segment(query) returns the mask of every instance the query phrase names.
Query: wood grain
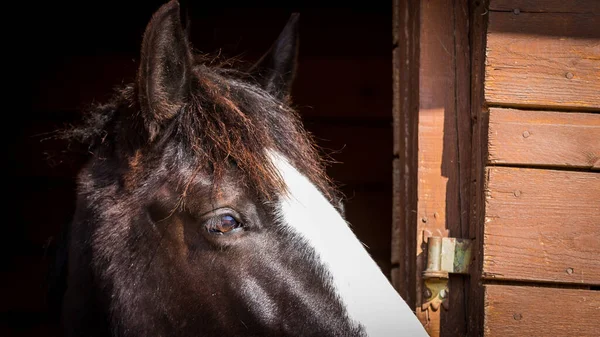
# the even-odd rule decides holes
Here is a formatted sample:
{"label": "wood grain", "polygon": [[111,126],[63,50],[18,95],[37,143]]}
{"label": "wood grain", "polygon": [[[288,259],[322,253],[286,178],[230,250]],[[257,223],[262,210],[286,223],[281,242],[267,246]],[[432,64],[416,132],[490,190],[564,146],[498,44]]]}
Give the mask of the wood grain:
{"label": "wood grain", "polygon": [[[445,142],[444,135],[445,124],[455,125],[454,95],[455,91],[455,75],[452,58],[455,53],[452,33],[453,29],[452,20],[447,17],[452,13],[452,1],[442,0],[441,1],[421,2],[420,26],[419,87],[418,151],[417,193],[417,232],[416,273],[417,301],[416,314],[430,336],[440,337],[442,326],[441,310],[434,311],[429,308],[422,308],[423,301],[424,282],[422,275],[426,262],[422,242],[422,233],[426,230],[437,236],[447,236],[446,223],[455,223],[455,219],[450,220],[447,210],[455,210],[458,206],[458,198],[448,196],[456,193],[452,186],[458,177],[458,171],[446,161],[446,166],[442,170],[444,155],[448,158],[456,158],[456,145],[451,143],[456,140],[455,128],[449,129],[447,135],[449,139]],[[440,19],[446,16],[446,20]]]}
{"label": "wood grain", "polygon": [[546,0],[542,1],[520,0],[491,0],[489,6],[490,11],[512,11],[517,8],[521,12],[557,13],[592,13],[600,16],[600,2],[593,0]]}
{"label": "wood grain", "polygon": [[418,91],[413,89],[418,86],[418,68],[419,56],[418,51],[419,11],[420,5],[418,0],[393,0],[393,96],[393,164],[392,253],[391,260],[393,268],[391,273],[392,283],[399,293],[413,310],[417,304],[416,295],[416,248],[417,244],[416,221],[417,190],[413,187],[417,185],[418,126]]}
{"label": "wood grain", "polygon": [[[468,234],[469,198],[468,182],[470,178],[471,127],[470,112],[470,73],[467,3],[447,0],[420,2],[419,101],[417,212],[418,219],[416,225],[418,234],[428,231],[434,235],[461,237]],[[455,336],[465,335],[467,328],[466,305],[466,279],[461,276],[451,277],[449,281],[449,310],[433,310],[422,305],[424,255],[422,251],[422,238],[419,234],[417,238],[417,315],[431,336]]]}
{"label": "wood grain", "polygon": [[554,282],[599,285],[600,281],[600,203],[600,173],[494,167],[488,169],[487,203],[484,233],[484,247],[483,270],[484,278],[491,279]]}
{"label": "wood grain", "polygon": [[485,320],[484,337],[539,336],[570,336],[587,337],[598,336],[600,329],[600,291],[520,286],[486,285],[485,290]]}
{"label": "wood grain", "polygon": [[[452,181],[448,186],[455,189],[449,191],[447,198],[457,198],[456,207],[447,211],[448,219],[453,222],[447,224],[450,236],[457,238],[469,238],[469,222],[471,201],[470,194],[472,138],[472,124],[470,110],[470,92],[471,88],[470,75],[471,70],[469,28],[469,1],[455,1],[452,8],[453,14],[454,50],[453,65],[455,74],[454,103],[455,125],[453,126],[456,138],[449,137],[445,139],[447,146],[456,146],[456,159],[445,157],[445,161],[454,162],[457,176],[453,186]],[[448,301],[450,310],[442,313],[442,322],[441,337],[467,335],[469,316],[471,309],[467,303],[469,299],[470,278],[463,275],[450,275],[449,284],[450,294]],[[446,125],[444,133],[450,133]]]}
{"label": "wood grain", "polygon": [[600,114],[584,113],[567,113],[543,111],[528,111],[508,109],[491,108],[489,124],[489,163],[494,164],[551,166],[597,169],[600,162]]}
{"label": "wood grain", "polygon": [[471,171],[470,184],[470,206],[469,237],[474,239],[474,260],[471,265],[469,290],[467,306],[468,328],[467,336],[483,336],[484,300],[481,268],[483,256],[483,226],[485,219],[485,167],[487,159],[487,144],[488,110],[484,108],[484,90],[486,33],[488,20],[488,11],[486,3],[478,1],[471,1],[469,10],[470,14],[469,29],[471,69],[470,80],[471,84],[470,97],[470,110],[472,125]]}
{"label": "wood grain", "polygon": [[487,37],[487,52],[485,86],[485,98],[489,105],[542,107],[550,108],[596,110],[600,109],[600,28],[600,15],[563,13],[521,13],[517,15],[510,12],[490,12],[489,26]]}

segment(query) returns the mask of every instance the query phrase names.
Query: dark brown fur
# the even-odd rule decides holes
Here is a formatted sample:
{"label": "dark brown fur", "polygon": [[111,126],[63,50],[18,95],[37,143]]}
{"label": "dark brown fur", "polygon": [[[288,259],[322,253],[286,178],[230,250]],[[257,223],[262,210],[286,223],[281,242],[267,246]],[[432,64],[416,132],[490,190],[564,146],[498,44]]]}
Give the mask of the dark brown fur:
{"label": "dark brown fur", "polygon": [[[62,311],[66,334],[70,336],[279,336],[283,335],[354,336],[361,334],[361,328],[348,320],[344,307],[334,292],[325,271],[306,241],[283,228],[274,214],[274,200],[285,191],[284,183],[266,154],[267,148],[282,153],[326,195],[333,199],[334,194],[314,145],[289,103],[288,92],[293,75],[297,46],[296,15],[292,18],[269,53],[249,72],[208,66],[200,56],[192,55],[186,36],[179,22],[179,5],[171,0],[154,15],[145,33],[137,81],[119,90],[110,102],[99,106],[88,114],[83,125],[66,131],[64,137],[89,144],[92,157],[79,175],[77,209],[68,234],[67,287]],[[241,220],[244,230],[230,235],[213,235],[205,228],[223,209]]]}
{"label": "dark brown fur", "polygon": [[[260,191],[263,197],[270,198],[274,192],[282,190],[283,184],[266,157],[265,148],[271,148],[281,152],[293,160],[295,165],[322,189],[328,195],[332,196],[331,184],[324,172],[324,167],[309,133],[305,131],[296,112],[284,101],[253,83],[247,73],[225,68],[211,68],[200,62],[194,66],[195,79],[192,90],[193,94],[185,104],[181,105],[171,119],[164,122],[163,129],[153,138],[138,117],[143,113],[135,85],[129,85],[117,92],[111,103],[101,105],[87,114],[83,125],[66,131],[64,137],[89,144],[92,151],[108,156],[116,155],[122,163],[142,165],[139,158],[149,156],[166,139],[177,138],[193,158],[197,160],[198,169],[205,174],[214,175],[217,183],[224,172],[233,167],[239,170],[245,184]],[[135,172],[127,172],[127,181],[130,186],[135,180]]]}

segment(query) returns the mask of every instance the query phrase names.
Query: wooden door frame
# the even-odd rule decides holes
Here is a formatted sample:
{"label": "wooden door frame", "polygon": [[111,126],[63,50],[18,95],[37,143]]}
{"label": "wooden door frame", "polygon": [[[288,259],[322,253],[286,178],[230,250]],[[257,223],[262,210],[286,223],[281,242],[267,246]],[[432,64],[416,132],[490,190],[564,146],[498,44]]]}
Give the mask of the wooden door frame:
{"label": "wooden door frame", "polygon": [[[483,319],[483,299],[480,278],[481,235],[484,211],[484,166],[486,155],[486,110],[483,97],[484,54],[487,13],[487,1],[469,0],[393,0],[394,155],[393,164],[394,184],[392,238],[392,282],[417,315],[432,336],[482,335]],[[420,307],[423,281],[421,276],[425,263],[422,243],[424,230],[436,235],[473,239],[475,243],[474,260],[469,276],[451,276],[450,283],[449,310],[440,309],[436,311]]]}

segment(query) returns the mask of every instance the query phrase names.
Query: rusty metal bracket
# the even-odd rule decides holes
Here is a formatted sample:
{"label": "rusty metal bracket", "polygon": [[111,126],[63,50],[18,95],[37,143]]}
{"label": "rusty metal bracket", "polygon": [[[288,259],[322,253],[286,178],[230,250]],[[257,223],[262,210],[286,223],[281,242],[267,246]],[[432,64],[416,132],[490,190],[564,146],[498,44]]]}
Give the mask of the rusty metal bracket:
{"label": "rusty metal bracket", "polygon": [[448,310],[448,281],[450,273],[461,274],[468,274],[469,268],[472,258],[472,240],[433,236],[427,236],[423,232],[423,239],[426,240],[427,248],[427,258],[426,268],[423,272],[424,286],[424,292],[422,298],[422,310],[427,310],[430,306],[435,312],[441,306]]}

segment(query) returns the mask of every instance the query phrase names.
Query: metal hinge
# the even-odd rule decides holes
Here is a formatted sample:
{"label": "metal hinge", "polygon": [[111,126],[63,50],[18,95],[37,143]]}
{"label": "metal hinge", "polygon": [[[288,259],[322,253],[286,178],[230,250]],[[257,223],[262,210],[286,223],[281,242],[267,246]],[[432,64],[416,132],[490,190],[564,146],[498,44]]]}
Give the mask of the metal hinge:
{"label": "metal hinge", "polygon": [[427,258],[426,268],[423,272],[424,288],[422,299],[422,310],[426,310],[430,307],[435,311],[439,310],[440,305],[448,310],[448,284],[449,274],[468,274],[470,265],[472,258],[472,240],[455,238],[423,235],[427,248]]}

